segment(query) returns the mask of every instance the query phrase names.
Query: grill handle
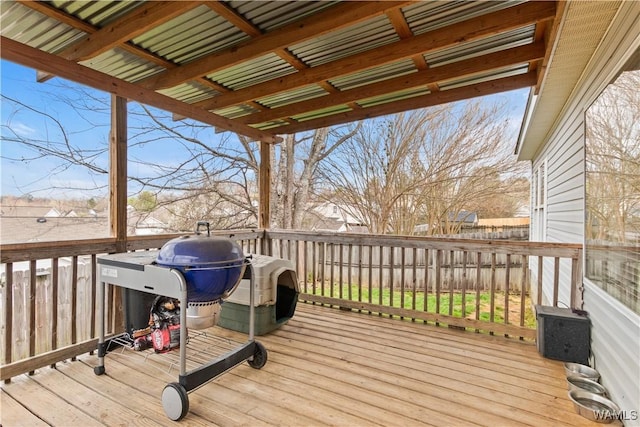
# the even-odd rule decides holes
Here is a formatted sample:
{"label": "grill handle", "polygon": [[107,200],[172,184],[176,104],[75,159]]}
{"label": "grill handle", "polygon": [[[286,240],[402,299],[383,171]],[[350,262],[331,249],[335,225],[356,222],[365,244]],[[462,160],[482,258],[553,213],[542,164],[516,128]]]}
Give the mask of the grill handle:
{"label": "grill handle", "polygon": [[208,237],[210,237],[210,223],[207,221],[198,221],[196,225],[195,235],[199,235],[201,234],[200,230],[201,226],[206,226],[207,234]]}

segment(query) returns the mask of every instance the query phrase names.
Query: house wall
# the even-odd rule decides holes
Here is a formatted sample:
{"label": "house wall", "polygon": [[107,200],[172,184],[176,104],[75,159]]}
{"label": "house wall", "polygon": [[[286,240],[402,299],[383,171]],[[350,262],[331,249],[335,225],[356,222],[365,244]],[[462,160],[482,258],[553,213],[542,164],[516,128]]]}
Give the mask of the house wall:
{"label": "house wall", "polygon": [[[588,66],[545,145],[533,160],[532,166],[534,171],[546,161],[547,177],[547,187],[545,213],[546,223],[542,222],[532,213],[532,230],[544,225],[545,241],[557,242],[584,243],[584,114],[586,110],[618,72],[633,52],[640,48],[640,36],[636,25],[640,16],[640,5],[636,2],[623,2],[619,12],[602,42]],[[621,304],[585,278],[584,283],[584,309],[588,311],[592,323],[591,336],[592,363],[601,374],[603,384],[609,391],[611,397],[626,413],[625,425],[640,425],[640,316]],[[569,301],[569,273],[567,268],[561,268],[560,304]],[[550,285],[553,277],[544,277],[543,303],[549,303],[552,297]],[[535,260],[532,264],[532,271],[536,269]]]}

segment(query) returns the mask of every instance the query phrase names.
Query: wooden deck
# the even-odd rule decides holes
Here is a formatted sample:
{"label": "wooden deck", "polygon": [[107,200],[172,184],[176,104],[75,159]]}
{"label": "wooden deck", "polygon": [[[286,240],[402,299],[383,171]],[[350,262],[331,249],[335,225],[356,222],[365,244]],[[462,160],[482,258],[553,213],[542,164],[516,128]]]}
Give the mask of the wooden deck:
{"label": "wooden deck", "polygon": [[[268,362],[261,370],[254,369],[243,363],[189,394],[190,411],[180,423],[185,426],[250,426],[267,425],[290,426],[333,425],[354,426],[415,426],[419,425],[450,426],[486,425],[499,426],[596,425],[576,414],[568,398],[562,363],[541,358],[533,344],[416,323],[300,303],[294,318],[275,332],[258,338],[268,350]],[[158,354],[118,349],[106,356],[106,375],[96,376],[93,371],[98,359],[95,355],[85,354],[72,361],[58,363],[56,369],[42,368],[33,376],[21,375],[2,387],[1,425],[5,427],[18,426],[177,425],[165,416],[159,397],[166,383],[177,381],[176,370],[169,372]],[[217,337],[243,341],[246,335],[213,327]]]}

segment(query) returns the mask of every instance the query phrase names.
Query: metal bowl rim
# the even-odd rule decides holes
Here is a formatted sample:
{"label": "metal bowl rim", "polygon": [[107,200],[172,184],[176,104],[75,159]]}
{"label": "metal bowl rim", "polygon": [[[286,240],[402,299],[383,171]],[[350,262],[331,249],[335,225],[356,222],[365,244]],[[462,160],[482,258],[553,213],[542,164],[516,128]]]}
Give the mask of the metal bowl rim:
{"label": "metal bowl rim", "polygon": [[602,395],[582,390],[575,390],[575,389],[568,392],[569,397],[574,404],[580,406],[580,407],[590,411],[594,410],[583,405],[575,399],[581,398],[592,400],[605,405],[609,407],[610,411],[618,413],[620,409],[618,405],[610,399]]}

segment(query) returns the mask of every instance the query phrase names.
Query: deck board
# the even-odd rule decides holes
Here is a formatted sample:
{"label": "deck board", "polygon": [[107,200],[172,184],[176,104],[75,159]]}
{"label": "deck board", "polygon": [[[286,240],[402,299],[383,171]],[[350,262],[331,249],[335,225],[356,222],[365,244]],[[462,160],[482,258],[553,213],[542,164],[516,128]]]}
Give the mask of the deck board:
{"label": "deck board", "polygon": [[[180,424],[186,426],[319,426],[328,425],[357,426],[400,425],[404,426],[543,425],[571,426],[596,425],[577,415],[568,399],[562,363],[541,357],[533,344],[501,337],[447,329],[421,323],[345,311],[300,303],[293,319],[273,333],[256,338],[268,348],[268,363],[258,371],[243,363],[189,394],[190,411]],[[117,349],[106,356],[106,375],[97,376],[92,372],[98,357],[85,353],[73,361],[59,362],[55,369],[41,368],[33,376],[21,375],[2,387],[2,426],[7,427],[43,423],[55,426],[128,425],[176,425],[165,416],[160,399],[161,391],[167,383],[177,381],[176,367],[168,370],[165,355]],[[208,331],[223,343],[244,342],[246,335],[216,327]],[[200,345],[196,340],[188,345],[195,350]]]}

